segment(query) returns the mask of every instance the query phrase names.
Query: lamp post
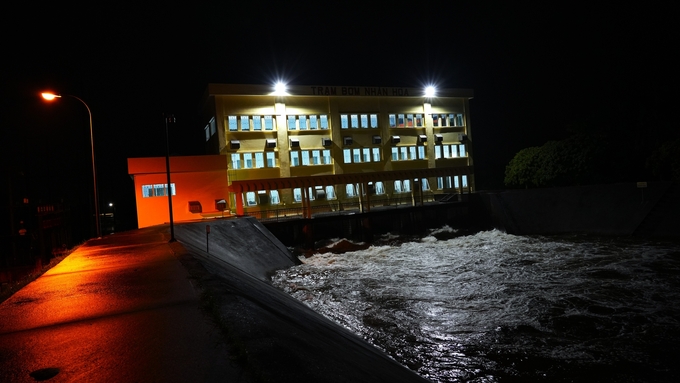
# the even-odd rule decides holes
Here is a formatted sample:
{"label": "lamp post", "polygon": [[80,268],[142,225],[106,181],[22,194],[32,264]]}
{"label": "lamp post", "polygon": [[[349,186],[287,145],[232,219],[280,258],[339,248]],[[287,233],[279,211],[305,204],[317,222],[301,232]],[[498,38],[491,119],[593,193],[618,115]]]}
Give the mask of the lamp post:
{"label": "lamp post", "polygon": [[[95,159],[93,135],[92,120],[92,115],[91,111],[89,107],[83,100],[78,97],[71,95],[65,95],[71,97],[81,102],[86,108],[88,112],[89,118],[90,139],[92,164],[93,182],[95,212],[96,233],[97,238],[101,238],[100,216],[99,211],[99,205],[97,188],[96,173]],[[57,98],[61,98],[62,96],[57,94],[46,92],[44,92],[40,95],[46,100],[51,101]]]}

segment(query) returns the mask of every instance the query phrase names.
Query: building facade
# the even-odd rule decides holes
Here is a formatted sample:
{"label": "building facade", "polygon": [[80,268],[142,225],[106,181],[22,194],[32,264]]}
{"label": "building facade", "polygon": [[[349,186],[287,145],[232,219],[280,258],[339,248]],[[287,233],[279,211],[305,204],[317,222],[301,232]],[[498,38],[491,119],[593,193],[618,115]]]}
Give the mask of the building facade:
{"label": "building facade", "polygon": [[187,221],[199,219],[219,217],[229,214],[225,201],[229,193],[226,176],[227,168],[226,157],[222,155],[213,155],[209,156],[196,156],[170,157],[171,187],[168,189],[168,182],[165,157],[133,158],[128,158],[128,172],[133,179],[135,191],[138,227],[141,228],[170,222],[168,194],[171,193],[173,217],[173,221]]}
{"label": "building facade", "polygon": [[308,217],[317,212],[351,209],[369,210],[376,206],[422,203],[444,195],[474,192],[473,152],[469,102],[473,95],[472,90],[460,89],[438,90],[426,95],[424,89],[408,88],[321,86],[298,86],[276,89],[272,86],[211,84],[206,91],[204,113],[207,123],[204,129],[207,153],[226,156],[228,189],[227,210],[238,215],[249,214],[263,218],[281,214],[301,214]]}

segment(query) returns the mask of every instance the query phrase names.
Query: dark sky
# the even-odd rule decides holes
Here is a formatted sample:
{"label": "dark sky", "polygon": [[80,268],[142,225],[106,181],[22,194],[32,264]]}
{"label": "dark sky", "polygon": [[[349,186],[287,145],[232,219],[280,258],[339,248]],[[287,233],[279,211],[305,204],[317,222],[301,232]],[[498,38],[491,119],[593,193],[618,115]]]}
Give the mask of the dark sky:
{"label": "dark sky", "polygon": [[[126,158],[163,155],[165,148],[162,113],[174,113],[179,122],[171,129],[171,153],[183,155],[203,153],[202,122],[198,116],[202,95],[208,83],[270,83],[279,78],[298,85],[420,86],[431,81],[443,87],[473,88],[476,96],[471,102],[477,185],[479,189],[501,188],[505,165],[519,149],[566,136],[568,126],[584,123],[609,126],[631,136],[631,153],[634,149],[635,135],[654,126],[670,123],[672,79],[678,42],[672,2],[581,6],[575,2],[546,2],[456,1],[438,2],[425,0],[411,3],[332,1],[310,5],[303,2],[226,1],[205,5],[164,6],[91,3],[68,7],[61,3],[22,6],[2,10],[1,139],[4,163],[21,163],[54,175],[58,169],[69,168],[65,175],[46,179],[56,193],[68,192],[70,179],[87,178],[90,164],[87,117],[84,107],[71,98],[47,105],[37,95],[46,88],[83,98],[92,109],[102,203],[111,200],[129,200],[133,193],[126,167]],[[630,121],[644,121],[645,127]]]}

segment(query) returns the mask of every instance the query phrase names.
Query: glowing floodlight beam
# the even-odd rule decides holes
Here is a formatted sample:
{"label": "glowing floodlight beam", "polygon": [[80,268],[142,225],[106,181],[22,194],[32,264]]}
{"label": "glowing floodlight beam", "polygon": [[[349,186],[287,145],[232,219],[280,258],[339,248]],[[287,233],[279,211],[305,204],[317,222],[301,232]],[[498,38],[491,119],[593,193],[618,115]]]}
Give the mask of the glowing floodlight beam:
{"label": "glowing floodlight beam", "polygon": [[435,97],[436,92],[436,88],[433,86],[427,86],[425,89],[425,97]]}
{"label": "glowing floodlight beam", "polygon": [[61,95],[59,95],[52,93],[48,92],[44,92],[40,94],[45,100],[49,100],[50,101],[55,99],[56,98],[61,98]]}
{"label": "glowing floodlight beam", "polygon": [[274,86],[274,93],[273,91],[272,95],[280,96],[283,96],[288,95],[287,90],[286,84],[282,82],[277,82]]}

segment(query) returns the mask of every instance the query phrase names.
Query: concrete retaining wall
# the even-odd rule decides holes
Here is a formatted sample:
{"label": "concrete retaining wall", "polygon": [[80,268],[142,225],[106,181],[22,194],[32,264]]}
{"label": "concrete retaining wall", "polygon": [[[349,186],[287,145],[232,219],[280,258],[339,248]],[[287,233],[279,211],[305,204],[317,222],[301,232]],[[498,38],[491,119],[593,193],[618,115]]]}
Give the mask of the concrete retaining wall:
{"label": "concrete retaining wall", "polygon": [[601,235],[630,235],[671,236],[680,234],[677,217],[680,212],[680,199],[676,188],[667,183],[650,183],[644,188],[639,188],[635,182],[623,184],[597,185],[572,187],[499,191],[478,193],[473,210],[485,219],[487,224],[512,234],[540,234],[585,233]]}

